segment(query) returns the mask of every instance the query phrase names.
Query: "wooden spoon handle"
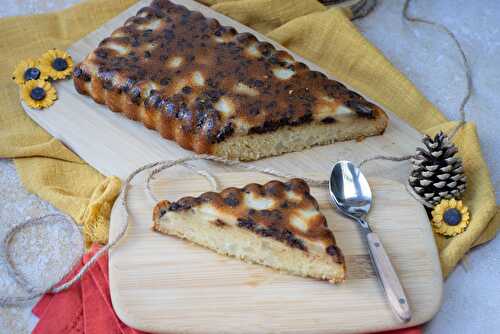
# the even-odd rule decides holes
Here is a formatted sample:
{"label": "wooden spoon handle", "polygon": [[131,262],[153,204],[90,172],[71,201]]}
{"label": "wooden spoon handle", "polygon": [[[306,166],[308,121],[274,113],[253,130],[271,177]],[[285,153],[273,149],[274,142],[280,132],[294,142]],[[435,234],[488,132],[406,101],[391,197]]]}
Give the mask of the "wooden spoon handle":
{"label": "wooden spoon handle", "polygon": [[411,312],[406,295],[395,270],[378,236],[375,232],[371,232],[366,234],[371,257],[376,271],[384,290],[390,305],[396,316],[403,322],[407,322],[411,320]]}

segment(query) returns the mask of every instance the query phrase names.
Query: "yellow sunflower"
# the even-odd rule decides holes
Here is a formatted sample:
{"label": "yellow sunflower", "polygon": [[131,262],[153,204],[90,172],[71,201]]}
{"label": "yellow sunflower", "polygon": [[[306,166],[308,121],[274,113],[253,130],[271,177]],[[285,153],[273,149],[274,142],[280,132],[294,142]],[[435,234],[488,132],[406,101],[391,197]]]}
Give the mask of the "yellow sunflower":
{"label": "yellow sunflower", "polygon": [[55,49],[47,51],[41,58],[40,61],[40,65],[43,70],[53,79],[63,79],[71,75],[73,68],[73,61],[71,57],[67,52]]}
{"label": "yellow sunflower", "polygon": [[31,59],[27,59],[20,62],[16,67],[12,78],[17,84],[22,85],[31,80],[46,80],[48,77],[47,72],[42,70],[39,61]]}
{"label": "yellow sunflower", "polygon": [[21,90],[20,94],[22,99],[26,102],[29,107],[36,109],[41,109],[52,105],[57,98],[56,90],[49,82],[42,80],[30,80],[25,84],[21,86]]}
{"label": "yellow sunflower", "polygon": [[459,200],[451,199],[449,200],[443,199],[439,204],[435,206],[432,212],[432,223],[434,232],[447,236],[454,236],[464,231],[468,225],[470,220],[469,209]]}

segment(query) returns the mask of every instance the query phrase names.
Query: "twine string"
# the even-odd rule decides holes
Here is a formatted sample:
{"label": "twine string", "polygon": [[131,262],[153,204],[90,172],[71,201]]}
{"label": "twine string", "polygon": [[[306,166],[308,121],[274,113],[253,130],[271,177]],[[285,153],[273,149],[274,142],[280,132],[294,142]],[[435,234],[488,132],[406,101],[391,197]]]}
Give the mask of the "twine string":
{"label": "twine string", "polygon": [[[448,136],[451,142],[457,133],[466,123],[466,116],[465,107],[472,95],[473,89],[472,73],[470,63],[460,43],[454,33],[444,25],[421,17],[414,16],[409,13],[409,7],[411,0],[405,0],[402,12],[403,18],[409,22],[427,24],[442,30],[452,39],[461,57],[464,68],[464,72],[466,80],[466,93],[462,99],[459,108],[459,122],[450,132]],[[416,156],[414,154],[397,157],[398,156],[386,156],[380,155],[368,158],[363,160],[359,163],[359,167],[370,161],[381,160],[392,161],[397,162],[410,160]],[[406,186],[407,191],[418,201],[425,206],[429,208],[433,208],[432,204],[424,199],[414,191],[407,181]]]}
{"label": "twine string", "polygon": [[378,160],[394,161],[395,162],[405,161],[409,160],[415,156],[413,155],[395,156],[394,156],[377,155],[363,160],[358,164],[358,167],[361,167],[368,162]]}
{"label": "twine string", "polygon": [[455,136],[461,127],[465,125],[466,119],[465,107],[472,95],[473,89],[472,70],[468,59],[463,48],[454,33],[444,25],[437,22],[431,21],[421,17],[414,16],[409,13],[409,7],[411,0],[405,0],[402,13],[404,19],[410,22],[427,24],[443,31],[452,39],[459,52],[464,68],[464,72],[466,80],[466,93],[462,99],[459,108],[459,122],[455,128],[450,132],[449,137],[451,141]]}
{"label": "twine string", "polygon": [[[52,286],[47,289],[36,288],[29,283],[29,281],[20,270],[18,270],[12,257],[12,254],[9,247],[15,235],[26,229],[37,225],[52,224],[67,224],[71,226],[74,232],[80,233],[78,226],[74,224],[71,218],[63,214],[55,213],[29,219],[15,226],[9,230],[3,239],[0,246],[1,252],[4,256],[5,266],[9,277],[13,278],[15,282],[27,292],[27,295],[11,297],[0,296],[0,306],[12,306],[24,304],[44,294],[48,291],[58,292],[58,287]],[[73,268],[83,255],[83,240],[82,240],[80,249],[72,260],[72,265],[70,266],[70,270]],[[65,273],[60,273],[56,280],[56,284],[67,274]]]}
{"label": "twine string", "polygon": [[[4,296],[0,297],[0,306],[15,306],[23,304],[41,296],[46,293],[57,293],[66,290],[79,281],[82,277],[99,258],[106,252],[117,244],[124,236],[129,226],[130,214],[128,204],[128,194],[131,181],[140,173],[146,170],[151,170],[146,179],[145,189],[150,199],[155,202],[159,201],[152,192],[150,184],[156,175],[165,170],[174,166],[181,165],[193,170],[197,173],[205,177],[210,183],[214,190],[218,190],[218,184],[215,177],[208,170],[196,169],[185,162],[200,160],[207,160],[271,175],[290,179],[300,177],[312,185],[320,186],[328,184],[328,180],[319,180],[283,172],[271,168],[245,164],[239,161],[234,160],[230,160],[220,157],[208,155],[194,155],[174,160],[159,161],[142,166],[133,171],[125,180],[119,199],[120,203],[124,209],[125,220],[116,236],[94,254],[71,279],[62,284],[44,289],[37,289],[31,286],[28,282],[15,266],[9,249],[9,245],[13,237],[22,230],[30,226],[43,223],[45,224],[59,222],[52,220],[46,220],[46,218],[61,216],[65,218],[62,222],[68,223],[72,226],[77,229],[76,223],[70,218],[60,214],[48,215],[25,221],[9,230],[1,245],[1,248],[6,257],[6,261],[9,275],[13,277],[19,285],[23,287],[28,293],[24,296]],[[83,249],[73,262],[73,267],[83,254]],[[61,280],[67,273],[60,277]]]}
{"label": "twine string", "polygon": [[[145,189],[150,199],[156,203],[158,200],[151,189],[151,183],[158,174],[165,170],[174,166],[181,165],[193,170],[207,179],[215,191],[219,188],[215,177],[208,170],[196,169],[186,162],[201,160],[217,162],[227,165],[289,179],[296,178],[301,178],[313,186],[324,186],[328,184],[328,179],[320,180],[284,172],[267,167],[245,164],[239,161],[208,155],[194,155],[174,160],[160,161],[144,165],[133,171],[125,180],[119,199],[123,209],[125,220],[116,236],[94,254],[71,279],[62,284],[52,286],[46,289],[40,289],[34,288],[16,267],[12,258],[9,245],[15,235],[24,229],[37,224],[58,223],[68,223],[74,228],[78,230],[76,223],[70,218],[61,214],[52,214],[28,220],[13,227],[4,238],[1,245],[2,253],[5,254],[8,272],[23,289],[28,292],[25,296],[0,296],[0,306],[16,306],[30,301],[47,293],[57,293],[66,290],[79,281],[95,262],[106,252],[117,244],[125,235],[129,225],[130,215],[128,204],[128,195],[130,184],[135,177],[143,171],[150,170],[146,178]],[[403,161],[406,157],[397,157],[377,156],[363,161],[361,164],[372,160],[379,159],[395,161]],[[83,247],[73,261],[73,267],[83,254]],[[45,220],[52,217],[62,218],[62,220]],[[67,273],[58,278],[62,279]],[[411,187],[407,187],[411,194]],[[418,200],[419,196],[414,196]]]}
{"label": "twine string", "polygon": [[[129,212],[126,200],[130,183],[135,176],[144,170],[155,167],[160,162],[155,162],[140,167],[131,173],[125,181],[121,194],[121,203],[124,207],[126,216],[125,223],[115,238],[99,249],[82,267],[73,277],[66,282],[60,285],[57,284],[46,289],[37,289],[31,286],[14,264],[10,250],[9,245],[15,235],[26,228],[38,224],[53,224],[59,222],[56,220],[45,220],[48,218],[59,216],[66,218],[62,222],[67,223],[77,229],[77,225],[71,218],[61,214],[51,214],[28,220],[25,221],[15,226],[7,232],[6,236],[2,241],[0,248],[5,256],[8,274],[16,280],[16,281],[28,294],[21,296],[0,296],[0,306],[18,306],[26,303],[46,293],[51,293],[55,294],[69,288],[79,280],[102,255],[121,240],[128,228],[128,222]],[[83,247],[77,259],[80,259],[83,253]],[[69,271],[61,276],[60,279],[69,273]],[[73,266],[77,263],[75,259]]]}
{"label": "twine string", "polygon": [[[202,160],[218,162],[228,166],[231,166],[252,171],[255,171],[271,175],[288,179],[297,178],[301,178],[313,186],[322,186],[328,184],[328,180],[319,180],[307,177],[295,175],[277,170],[267,167],[262,167],[254,165],[246,164],[236,160],[231,160],[221,157],[204,154],[195,155],[180,159],[171,161],[160,161],[156,167],[149,173],[146,179],[146,190],[149,197],[153,202],[158,202],[157,198],[153,193],[151,189],[151,182],[158,174],[167,169],[179,164],[186,166],[185,162],[191,161]],[[195,169],[197,173],[204,176],[208,179],[214,190],[218,190],[218,185],[216,179],[209,171],[200,169]]]}
{"label": "twine string", "polygon": [[[66,223],[78,230],[76,223],[69,217],[61,214],[52,214],[27,220],[9,230],[1,243],[0,248],[4,256],[8,274],[28,293],[23,296],[0,296],[0,306],[17,306],[28,302],[47,293],[56,293],[66,290],[76,283],[103,254],[116,245],[124,236],[128,228],[130,215],[127,198],[131,181],[140,173],[146,170],[151,170],[146,179],[146,192],[152,201],[158,201],[151,190],[150,184],[154,177],[164,170],[177,165],[181,165],[193,170],[207,178],[214,189],[218,189],[217,181],[209,171],[196,169],[185,162],[199,160],[207,160],[241,168],[268,174],[279,177],[288,178],[300,177],[312,185],[321,186],[328,184],[328,180],[319,180],[291,174],[264,167],[253,165],[244,164],[238,161],[207,155],[195,155],[174,160],[160,161],[147,164],[136,169],[125,180],[119,200],[124,209],[125,221],[117,235],[94,254],[71,279],[60,285],[55,284],[47,289],[34,288],[16,267],[12,258],[9,246],[14,236],[28,227],[40,224]],[[472,94],[473,86],[470,64],[458,40],[452,32],[444,25],[409,14],[409,5],[411,0],[405,0],[402,15],[404,19],[410,22],[429,24],[444,31],[451,37],[459,51],[464,65],[467,87],[467,92],[461,102],[459,110],[460,120],[456,127],[451,131],[449,136],[451,140],[465,123],[466,114],[464,109]],[[359,166],[374,160],[403,161],[411,159],[415,155],[406,155],[401,157],[387,156],[376,156],[362,160]],[[407,190],[415,199],[427,207],[433,206],[423,199],[406,183]],[[83,241],[82,248],[79,254],[73,261],[73,267],[83,254]],[[47,220],[47,218],[57,218],[54,220]],[[64,273],[59,280],[68,273]]]}

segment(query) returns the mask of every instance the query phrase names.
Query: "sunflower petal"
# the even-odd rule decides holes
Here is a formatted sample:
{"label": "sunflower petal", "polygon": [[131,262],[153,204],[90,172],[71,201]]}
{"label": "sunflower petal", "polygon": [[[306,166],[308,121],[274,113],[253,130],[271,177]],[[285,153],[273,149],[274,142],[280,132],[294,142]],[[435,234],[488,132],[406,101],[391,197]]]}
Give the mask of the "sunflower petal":
{"label": "sunflower petal", "polygon": [[448,204],[450,208],[456,208],[457,204],[457,202],[453,197],[449,202],[449,204]]}

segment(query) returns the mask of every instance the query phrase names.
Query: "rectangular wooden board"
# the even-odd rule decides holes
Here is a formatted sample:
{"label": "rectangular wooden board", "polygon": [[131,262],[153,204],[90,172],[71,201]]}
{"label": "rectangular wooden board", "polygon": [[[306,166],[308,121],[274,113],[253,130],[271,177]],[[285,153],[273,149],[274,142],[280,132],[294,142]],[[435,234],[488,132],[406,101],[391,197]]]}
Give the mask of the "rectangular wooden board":
{"label": "rectangular wooden board", "polygon": [[[346,256],[347,278],[344,283],[335,285],[322,281],[283,274],[263,266],[251,264],[220,255],[184,240],[151,231],[153,202],[146,196],[143,183],[132,186],[129,196],[131,214],[126,238],[110,254],[110,286],[114,308],[121,319],[132,327],[151,332],[180,333],[364,333],[401,327],[386,303],[385,296],[373,270],[362,234],[354,222],[337,214],[329,202],[327,187],[311,187],[311,193],[317,200],[340,247]],[[402,184],[386,179],[370,179],[375,201],[368,220],[383,242],[405,288],[413,314],[413,319],[406,327],[430,320],[440,306],[442,291],[442,277],[436,248],[426,213],[422,206],[412,200]],[[166,172],[153,186],[153,192],[159,198],[173,200],[186,196],[195,196],[211,189],[207,180],[196,174],[176,175]],[[221,188],[232,186],[240,187],[251,182],[264,183],[274,178],[264,174],[243,172],[223,173],[215,174]],[[111,226],[111,238],[116,234],[124,222],[123,208],[118,205],[113,211]]]}
{"label": "rectangular wooden board", "polygon": [[[112,112],[104,106],[96,103],[90,98],[77,93],[71,80],[55,82],[59,99],[52,107],[41,110],[35,110],[23,105],[28,115],[55,137],[63,142],[83,159],[105,175],[114,175],[124,178],[133,170],[142,165],[153,161],[183,157],[192,153],[181,148],[174,142],[161,138],[157,132],[147,129],[140,123],[132,121],[119,114]],[[300,174],[304,171],[311,171],[328,173],[334,161],[342,159],[358,162],[367,157],[378,155],[405,155],[414,151],[421,137],[419,133],[387,110],[391,122],[383,135],[367,138],[360,142],[353,141],[337,143],[259,161],[253,164],[281,169]],[[100,28],[74,44],[68,50],[76,62],[80,61],[97,46],[99,42],[124,23],[127,18],[134,15],[141,8],[152,1],[141,1],[105,24]],[[257,36],[260,40],[269,42],[279,49],[287,50],[295,59],[306,64],[312,69],[325,73],[330,79],[336,79],[311,62],[292,52],[265,36],[241,24],[194,1],[188,0],[173,0],[172,2],[184,5],[189,9],[201,11],[205,16],[218,19],[222,24],[233,26],[240,32],[248,31]],[[404,163],[389,163],[385,161],[377,161],[366,165],[365,173],[400,180],[408,175],[408,166]],[[212,165],[206,165],[205,168],[218,169]]]}

